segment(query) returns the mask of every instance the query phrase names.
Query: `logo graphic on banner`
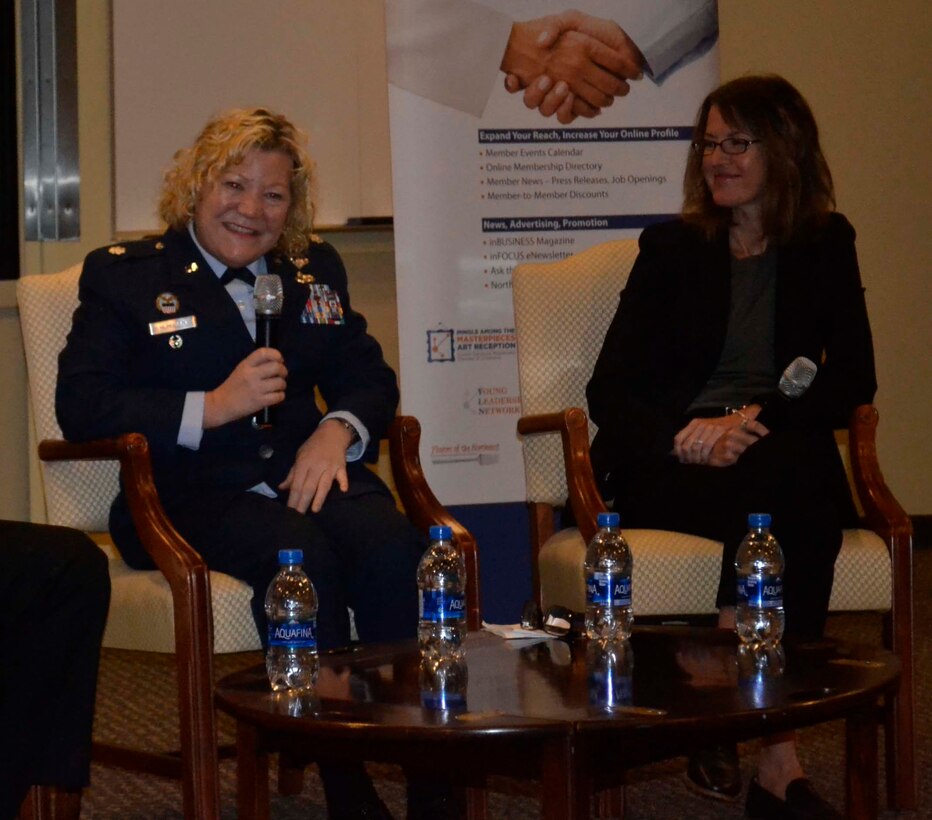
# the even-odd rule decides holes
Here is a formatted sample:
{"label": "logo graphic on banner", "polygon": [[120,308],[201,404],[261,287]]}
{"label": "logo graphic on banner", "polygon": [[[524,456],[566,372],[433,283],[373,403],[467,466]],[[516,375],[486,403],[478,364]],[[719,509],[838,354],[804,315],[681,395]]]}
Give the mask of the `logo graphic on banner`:
{"label": "logo graphic on banner", "polygon": [[[485,503],[524,500],[524,473],[515,423],[520,413],[510,275],[517,264],[557,261],[603,241],[634,235],[648,224],[672,218],[680,210],[682,177],[695,115],[702,98],[718,81],[717,48],[718,18],[716,0],[576,0],[571,4],[540,0],[394,0],[386,5],[402,409],[419,417],[429,458],[425,464],[428,479],[443,503]],[[523,88],[538,89],[568,87],[579,110],[552,105],[541,91],[527,108]],[[603,100],[585,99],[601,82],[613,89]],[[586,72],[588,87],[567,66],[581,66]]]}
{"label": "logo graphic on banner", "polygon": [[455,360],[454,330],[442,329],[440,330],[427,330],[428,349],[427,362],[451,362]]}

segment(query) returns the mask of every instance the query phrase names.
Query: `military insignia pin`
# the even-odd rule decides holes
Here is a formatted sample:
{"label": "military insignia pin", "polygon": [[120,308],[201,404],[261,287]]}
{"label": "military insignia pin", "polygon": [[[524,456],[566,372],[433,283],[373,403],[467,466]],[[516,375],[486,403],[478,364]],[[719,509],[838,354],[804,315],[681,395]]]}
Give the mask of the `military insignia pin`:
{"label": "military insignia pin", "polygon": [[171,315],[177,312],[179,305],[179,300],[175,294],[168,292],[163,292],[156,297],[156,307],[159,312],[166,315]]}
{"label": "military insignia pin", "polygon": [[308,273],[300,273],[300,272],[296,274],[296,281],[300,284],[310,285],[315,282],[315,278],[312,274]]}
{"label": "military insignia pin", "polygon": [[109,246],[108,251],[111,255],[120,256],[126,253],[126,247],[120,245]]}
{"label": "military insignia pin", "polygon": [[292,258],[291,261],[299,271],[303,269],[309,262],[307,258]]}
{"label": "military insignia pin", "polygon": [[171,348],[176,350],[181,348],[183,344],[183,338],[177,334],[171,335],[168,340],[168,343]]}
{"label": "military insignia pin", "polygon": [[198,269],[198,265],[196,262],[192,262],[184,268],[184,272],[188,274],[194,274]]}

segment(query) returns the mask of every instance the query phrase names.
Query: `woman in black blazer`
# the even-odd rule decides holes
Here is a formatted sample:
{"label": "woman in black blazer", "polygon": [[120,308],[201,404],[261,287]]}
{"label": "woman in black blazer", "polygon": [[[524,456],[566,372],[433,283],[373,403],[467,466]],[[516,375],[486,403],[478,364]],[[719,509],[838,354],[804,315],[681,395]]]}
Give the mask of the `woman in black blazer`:
{"label": "woman in black blazer", "polygon": [[[776,76],[750,76],[729,82],[710,94],[700,108],[684,182],[684,206],[681,218],[643,230],[639,253],[586,391],[591,415],[598,428],[591,456],[603,493],[621,513],[623,524],[688,532],[725,542],[717,603],[721,627],[734,628],[736,584],[734,559],[751,511],[769,512],[785,555],[784,594],[787,634],[819,636],[824,626],[843,526],[851,524],[855,514],[832,430],[845,426],[855,405],[872,401],[876,387],[872,343],[855,249],[853,227],[834,210],[833,184],[810,108],[793,85]],[[818,801],[820,816],[836,816],[803,779],[792,738],[780,737],[763,747],[759,775],[748,792],[748,812],[755,817],[793,816],[800,803]],[[741,790],[736,752],[718,749],[713,755],[693,755],[688,773],[694,784],[718,797],[735,798]],[[818,365],[817,375],[802,396],[786,399],[777,388],[782,370],[801,356]]]}

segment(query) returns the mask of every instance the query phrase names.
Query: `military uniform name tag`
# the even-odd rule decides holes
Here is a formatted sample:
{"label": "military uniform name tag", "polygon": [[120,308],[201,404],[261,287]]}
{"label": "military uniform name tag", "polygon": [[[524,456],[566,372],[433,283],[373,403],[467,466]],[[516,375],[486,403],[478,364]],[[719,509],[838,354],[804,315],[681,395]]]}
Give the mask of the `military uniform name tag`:
{"label": "military uniform name tag", "polygon": [[150,336],[166,334],[172,334],[183,330],[194,329],[197,325],[197,321],[196,316],[193,315],[171,319],[168,319],[148,324]]}
{"label": "military uniform name tag", "polygon": [[301,324],[341,325],[345,324],[345,320],[339,294],[327,284],[309,284],[309,295],[300,319]]}

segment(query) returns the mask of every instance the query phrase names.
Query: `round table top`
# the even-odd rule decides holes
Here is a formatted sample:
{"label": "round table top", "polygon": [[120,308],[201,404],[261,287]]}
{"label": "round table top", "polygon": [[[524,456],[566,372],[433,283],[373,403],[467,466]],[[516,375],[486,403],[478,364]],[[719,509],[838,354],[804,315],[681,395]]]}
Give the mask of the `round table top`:
{"label": "round table top", "polygon": [[900,668],[896,655],[883,649],[828,640],[808,643],[785,642],[785,661],[772,657],[769,666],[756,665],[738,646],[735,633],[709,628],[637,626],[629,644],[606,651],[593,642],[550,639],[529,645],[523,641],[508,641],[486,632],[470,633],[465,643],[468,680],[464,695],[447,691],[446,709],[437,708],[438,692],[424,690],[416,641],[364,646],[321,656],[320,676],[315,694],[272,693],[263,665],[229,675],[216,686],[217,706],[242,721],[261,728],[290,734],[341,737],[365,735],[380,739],[499,738],[517,733],[523,737],[573,734],[582,741],[587,737],[613,740],[651,737],[651,750],[631,751],[631,759],[662,756],[665,741],[682,749],[684,744],[708,742],[709,731],[738,740],[835,719],[870,704],[897,684]]}

